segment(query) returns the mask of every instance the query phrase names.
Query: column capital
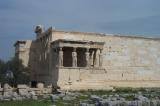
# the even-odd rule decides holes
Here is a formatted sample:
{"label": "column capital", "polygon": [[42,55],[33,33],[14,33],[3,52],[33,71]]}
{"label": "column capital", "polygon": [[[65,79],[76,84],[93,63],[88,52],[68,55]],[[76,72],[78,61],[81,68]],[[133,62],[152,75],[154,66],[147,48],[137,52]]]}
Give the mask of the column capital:
{"label": "column capital", "polygon": [[62,51],[63,51],[62,48],[64,47],[59,47],[59,50]]}
{"label": "column capital", "polygon": [[78,48],[74,47],[73,48],[73,52],[76,52],[76,49]]}
{"label": "column capital", "polygon": [[89,52],[89,49],[91,48],[86,48],[86,52]]}

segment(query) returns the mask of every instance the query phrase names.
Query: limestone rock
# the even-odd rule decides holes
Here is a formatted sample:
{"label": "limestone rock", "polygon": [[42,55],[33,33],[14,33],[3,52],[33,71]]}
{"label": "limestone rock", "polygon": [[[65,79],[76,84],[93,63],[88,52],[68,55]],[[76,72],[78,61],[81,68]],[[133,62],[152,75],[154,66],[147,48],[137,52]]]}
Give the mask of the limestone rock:
{"label": "limestone rock", "polygon": [[31,96],[35,96],[36,95],[35,91],[29,91],[29,93]]}
{"label": "limestone rock", "polygon": [[98,102],[102,100],[99,96],[93,95],[91,95],[90,99],[93,101]]}
{"label": "limestone rock", "polygon": [[99,102],[101,106],[108,106],[109,100],[108,99],[104,99]]}
{"label": "limestone rock", "polygon": [[148,98],[141,95],[135,95],[135,100],[147,101],[148,99]]}
{"label": "limestone rock", "polygon": [[12,87],[7,83],[5,83],[3,88],[5,89],[3,90],[7,89],[11,89]]}
{"label": "limestone rock", "polygon": [[60,99],[60,97],[56,95],[51,95],[51,99],[53,103],[55,101],[59,99]]}
{"label": "limestone rock", "polygon": [[32,96],[33,101],[34,100],[37,100],[39,98],[36,96]]}
{"label": "limestone rock", "polygon": [[18,83],[17,88],[22,89],[27,89],[29,87],[27,85],[23,84],[19,84]]}
{"label": "limestone rock", "polygon": [[61,93],[57,95],[61,98],[62,98],[66,95],[63,93]]}
{"label": "limestone rock", "polygon": [[13,92],[12,95],[12,97],[16,97],[15,98],[18,96],[17,92]]}
{"label": "limestone rock", "polygon": [[42,89],[44,88],[44,84],[42,83],[38,83],[37,86],[37,88]]}
{"label": "limestone rock", "polygon": [[28,94],[28,90],[26,89],[20,89],[18,90],[19,94],[19,95],[24,96]]}
{"label": "limestone rock", "polygon": [[67,95],[62,98],[62,99],[66,101],[70,101],[76,99],[76,97],[72,96],[67,96]]}
{"label": "limestone rock", "polygon": [[50,95],[48,95],[44,94],[43,96],[43,100],[44,99],[50,98]]}
{"label": "limestone rock", "polygon": [[80,103],[79,106],[95,106],[95,104],[82,103]]}

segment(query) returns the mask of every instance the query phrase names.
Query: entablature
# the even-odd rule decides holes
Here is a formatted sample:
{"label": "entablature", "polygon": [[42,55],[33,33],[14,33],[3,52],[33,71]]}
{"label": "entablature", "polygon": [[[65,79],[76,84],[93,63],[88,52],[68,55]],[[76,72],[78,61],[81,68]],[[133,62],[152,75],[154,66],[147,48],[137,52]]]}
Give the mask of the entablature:
{"label": "entablature", "polygon": [[70,40],[66,39],[68,40],[62,39],[58,39],[60,40],[57,40],[53,42],[52,41],[52,46],[53,48],[62,47],[66,47],[81,48],[92,48],[99,49],[103,49],[104,43],[105,42],[100,42],[88,41],[82,40],[84,41],[80,40]]}

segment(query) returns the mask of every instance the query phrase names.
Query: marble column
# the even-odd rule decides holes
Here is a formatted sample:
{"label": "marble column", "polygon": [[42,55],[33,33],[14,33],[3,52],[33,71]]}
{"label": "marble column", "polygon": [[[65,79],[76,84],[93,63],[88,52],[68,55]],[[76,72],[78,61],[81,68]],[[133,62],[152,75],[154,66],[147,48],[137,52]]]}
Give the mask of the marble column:
{"label": "marble column", "polygon": [[85,55],[86,59],[86,67],[90,67],[90,59],[89,48],[87,48],[86,51]]}
{"label": "marble column", "polygon": [[61,46],[59,49],[59,67],[63,67],[63,51]]}
{"label": "marble column", "polygon": [[99,60],[99,67],[102,67],[103,59],[102,49],[100,49]]}
{"label": "marble column", "polygon": [[73,48],[72,57],[72,67],[77,67],[77,55],[76,48]]}

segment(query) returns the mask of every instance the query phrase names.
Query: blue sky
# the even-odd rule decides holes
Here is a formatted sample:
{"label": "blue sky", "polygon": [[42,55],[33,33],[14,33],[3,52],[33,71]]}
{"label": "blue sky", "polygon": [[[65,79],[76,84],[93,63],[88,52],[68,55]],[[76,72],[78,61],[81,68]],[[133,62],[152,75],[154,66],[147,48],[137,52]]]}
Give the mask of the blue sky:
{"label": "blue sky", "polygon": [[36,25],[41,24],[47,29],[48,27],[52,26],[58,29],[62,29],[72,31],[72,30],[77,31],[94,32],[109,33],[114,34],[143,36],[150,37],[160,37],[160,0],[0,0],[0,58],[6,60],[10,59],[14,54],[14,49],[13,45],[16,40],[31,39],[35,39],[34,28]]}

